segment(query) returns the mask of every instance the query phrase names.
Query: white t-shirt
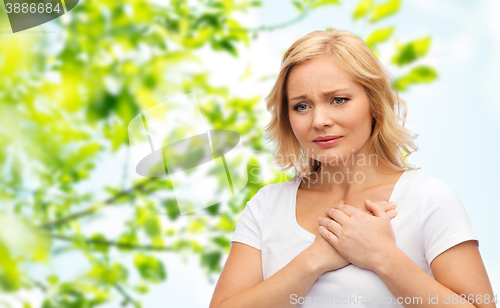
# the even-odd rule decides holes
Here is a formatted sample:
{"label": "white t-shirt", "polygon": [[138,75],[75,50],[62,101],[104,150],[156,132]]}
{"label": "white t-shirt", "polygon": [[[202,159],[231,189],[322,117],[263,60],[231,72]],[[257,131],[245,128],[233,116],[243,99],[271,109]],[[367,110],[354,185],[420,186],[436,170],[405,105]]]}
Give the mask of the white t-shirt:
{"label": "white t-shirt", "polygon": [[[430,268],[431,261],[442,252],[462,242],[469,240],[478,240],[462,203],[455,191],[441,180],[424,174],[417,170],[406,170],[397,181],[389,201],[397,202],[398,215],[391,221],[397,246],[430,276],[434,277]],[[283,267],[314,242],[315,235],[302,228],[296,220],[296,194],[302,178],[296,178],[286,182],[267,185],[259,190],[246,204],[233,235],[231,242],[240,242],[261,250],[263,279],[267,279]],[[307,308],[318,307],[385,307],[389,305],[396,307],[404,307],[398,303],[406,299],[396,299],[381,279],[372,271],[350,264],[343,268],[325,273],[318,278],[309,291],[302,299],[291,293],[290,302]],[[421,300],[427,304],[429,299],[425,297]]]}

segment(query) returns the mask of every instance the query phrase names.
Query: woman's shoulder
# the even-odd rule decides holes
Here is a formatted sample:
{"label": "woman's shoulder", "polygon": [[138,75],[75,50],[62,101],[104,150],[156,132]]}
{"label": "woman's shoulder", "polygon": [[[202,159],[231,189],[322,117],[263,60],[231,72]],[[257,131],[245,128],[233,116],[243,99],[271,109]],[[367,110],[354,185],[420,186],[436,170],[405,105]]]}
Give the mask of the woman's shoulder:
{"label": "woman's shoulder", "polygon": [[292,191],[297,188],[301,179],[300,177],[294,177],[294,178],[281,182],[273,182],[266,184],[259,189],[250,200],[249,203],[255,207],[264,208],[267,206],[264,204],[275,204],[286,200],[290,196]]}
{"label": "woman's shoulder", "polygon": [[267,184],[260,188],[257,194],[266,195],[270,196],[271,195],[276,195],[282,193],[288,192],[291,189],[296,188],[299,184],[302,178],[300,177],[295,177],[282,182],[271,182]]}
{"label": "woman's shoulder", "polygon": [[444,186],[448,185],[439,179],[429,174],[428,174],[420,169],[411,169],[406,171],[408,180],[408,182],[410,182],[412,187],[417,187],[421,188],[424,187],[435,188],[439,188],[443,186]]}
{"label": "woman's shoulder", "polygon": [[442,180],[434,176],[428,174],[423,171],[419,170],[409,170],[409,180],[407,184],[408,188],[417,192],[427,203],[440,204],[445,204],[451,199],[456,199],[458,196],[454,189],[450,185],[446,183]]}

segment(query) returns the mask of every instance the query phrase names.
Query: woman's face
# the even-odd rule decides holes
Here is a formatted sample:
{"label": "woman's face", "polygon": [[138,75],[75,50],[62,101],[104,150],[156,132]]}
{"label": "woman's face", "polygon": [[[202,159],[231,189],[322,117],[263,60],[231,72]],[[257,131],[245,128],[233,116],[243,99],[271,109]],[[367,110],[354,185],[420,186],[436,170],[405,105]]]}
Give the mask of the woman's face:
{"label": "woman's face", "polygon": [[[332,59],[325,57],[317,57],[306,61],[294,67],[290,73],[287,84],[289,118],[292,129],[302,148],[307,155],[325,164],[334,164],[338,160],[347,159],[349,154],[369,154],[369,142],[372,126],[372,117],[370,101],[362,85],[355,82],[351,74],[340,68]],[[327,135],[342,136],[334,145],[323,147],[313,141],[318,137]]]}

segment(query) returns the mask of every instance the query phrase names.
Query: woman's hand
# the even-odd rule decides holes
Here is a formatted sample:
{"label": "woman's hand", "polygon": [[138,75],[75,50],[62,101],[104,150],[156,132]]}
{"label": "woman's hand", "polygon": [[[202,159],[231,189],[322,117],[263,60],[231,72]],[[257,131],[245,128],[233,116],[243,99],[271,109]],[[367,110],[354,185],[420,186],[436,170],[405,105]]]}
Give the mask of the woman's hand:
{"label": "woman's hand", "polygon": [[319,219],[320,227],[320,232],[323,238],[337,250],[341,254],[344,259],[361,268],[372,270],[378,264],[386,259],[397,247],[395,244],[395,237],[390,223],[391,217],[384,209],[384,204],[379,204],[366,200],[365,204],[368,210],[372,212],[374,216],[346,204],[342,201],[333,208],[328,209],[326,212],[328,218],[323,218]]}
{"label": "woman's hand", "polygon": [[313,255],[317,257],[317,259],[315,262],[319,267],[320,272],[323,273],[330,271],[339,269],[351,263],[347,261],[337,251],[333,246],[322,237],[319,231],[321,227],[318,227],[315,240],[312,245],[308,249],[313,249]]}
{"label": "woman's hand", "polygon": [[[319,232],[320,227],[318,227],[315,240],[309,249],[314,249],[314,255],[318,257],[317,264],[319,264],[322,273],[342,268],[351,263],[344,258]],[[380,202],[375,203],[382,208],[386,212],[390,219],[396,217],[397,213],[395,209],[397,205],[395,202],[378,201]],[[370,215],[374,215],[366,209],[363,211]]]}

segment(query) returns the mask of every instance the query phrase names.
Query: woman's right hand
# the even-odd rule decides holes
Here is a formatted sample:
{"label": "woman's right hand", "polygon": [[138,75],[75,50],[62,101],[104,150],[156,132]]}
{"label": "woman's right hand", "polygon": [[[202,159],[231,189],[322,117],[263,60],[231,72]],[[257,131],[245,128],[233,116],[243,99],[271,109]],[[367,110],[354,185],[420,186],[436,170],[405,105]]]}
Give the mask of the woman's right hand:
{"label": "woman's right hand", "polygon": [[[315,264],[319,266],[319,270],[323,273],[330,271],[339,269],[344,267],[350,264],[350,262],[346,261],[336,250],[333,246],[328,243],[319,232],[319,227],[317,228],[315,240],[312,245],[307,249],[313,249],[313,255],[316,256]],[[383,206],[386,212],[390,217],[392,219],[398,215],[395,209],[398,205],[394,202],[389,202],[381,200],[382,201],[374,202]],[[373,215],[371,212],[364,208],[365,211]],[[323,231],[331,232],[326,229],[323,228]]]}

